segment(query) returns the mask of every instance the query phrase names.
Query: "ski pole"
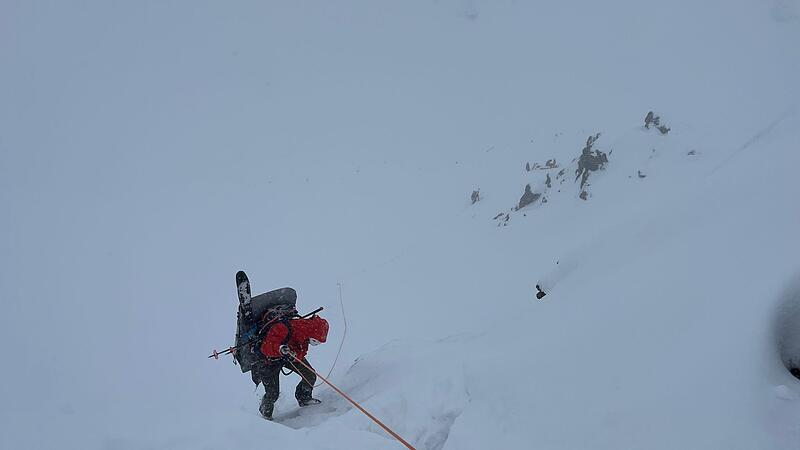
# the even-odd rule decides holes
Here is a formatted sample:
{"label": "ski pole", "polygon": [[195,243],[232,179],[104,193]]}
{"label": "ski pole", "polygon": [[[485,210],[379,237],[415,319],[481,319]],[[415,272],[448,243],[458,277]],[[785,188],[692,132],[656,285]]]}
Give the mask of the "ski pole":
{"label": "ski pole", "polygon": [[[207,357],[210,358],[219,359],[219,356],[227,354],[231,354],[239,348],[244,347],[256,341],[256,337],[252,339],[239,345],[230,347],[223,351],[219,352],[215,349],[212,350],[212,354]],[[315,310],[303,316],[299,316],[302,320],[318,313],[324,309],[323,307],[320,307]],[[271,324],[280,318],[273,319],[264,326],[265,327]]]}
{"label": "ski pole", "polygon": [[245,346],[253,342],[251,341],[253,340],[246,342],[239,345],[230,347],[227,349],[217,353],[216,349],[212,350],[212,354],[207,357],[209,358],[219,359],[219,356],[232,353],[237,349]]}
{"label": "ski pole", "polygon": [[410,450],[416,450],[415,448],[396,433],[356,402],[332,383],[303,361],[296,358],[296,356],[292,355],[292,359],[310,371],[314,373],[327,384],[377,424],[384,430]]}

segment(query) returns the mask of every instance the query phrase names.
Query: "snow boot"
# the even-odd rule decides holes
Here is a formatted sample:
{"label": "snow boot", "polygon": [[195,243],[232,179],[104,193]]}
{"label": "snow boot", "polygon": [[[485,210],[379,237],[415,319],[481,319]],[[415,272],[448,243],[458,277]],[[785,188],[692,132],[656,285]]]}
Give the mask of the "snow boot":
{"label": "snow boot", "polygon": [[272,416],[274,408],[274,402],[269,402],[266,395],[262,399],[261,403],[259,407],[259,411],[262,417],[267,420],[272,421],[273,417]]}
{"label": "snow boot", "polygon": [[298,402],[299,406],[302,407],[310,406],[320,404],[321,402],[320,400],[313,398],[309,398],[305,399],[299,399]]}

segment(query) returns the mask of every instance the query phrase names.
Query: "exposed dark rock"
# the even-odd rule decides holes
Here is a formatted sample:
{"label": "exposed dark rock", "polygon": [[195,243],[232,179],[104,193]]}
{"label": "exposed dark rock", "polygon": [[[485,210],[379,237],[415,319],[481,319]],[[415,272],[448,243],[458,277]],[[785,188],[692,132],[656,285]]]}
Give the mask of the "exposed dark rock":
{"label": "exposed dark rock", "polygon": [[480,201],[480,197],[479,190],[474,190],[471,195],[471,200],[473,205],[474,204],[479,201]]}
{"label": "exposed dark rock", "polygon": [[589,173],[603,168],[608,161],[608,155],[598,150],[593,150],[592,147],[600,136],[598,132],[595,136],[589,136],[585,147],[583,148],[582,153],[578,160],[578,167],[576,171],[576,181],[581,177],[581,182],[580,186],[582,190],[588,181]]}
{"label": "exposed dark rock", "polygon": [[557,164],[556,159],[549,159],[542,165],[538,163],[534,162],[531,166],[530,162],[526,163],[526,171],[542,170],[546,170],[558,168]]}
{"label": "exposed dark rock", "polygon": [[608,162],[608,158],[606,154],[598,150],[593,151],[587,146],[583,151],[578,163],[579,171],[586,170],[591,171],[595,171],[601,168],[604,164]]}
{"label": "exposed dark rock", "polygon": [[666,125],[662,125],[660,117],[653,112],[654,111],[649,111],[645,118],[645,128],[649,130],[651,125],[657,129],[662,135],[666,135],[670,130]]}
{"label": "exposed dark rock", "polygon": [[649,129],[651,124],[655,126],[659,126],[660,122],[660,117],[656,115],[655,115],[653,111],[649,111],[646,116],[645,119],[645,128]]}
{"label": "exposed dark rock", "polygon": [[495,216],[493,220],[497,220],[498,222],[497,226],[506,226],[510,219],[510,214],[508,213],[500,213],[496,216]]}
{"label": "exposed dark rock", "polygon": [[530,184],[525,186],[525,191],[519,201],[518,205],[516,209],[518,210],[528,205],[533,203],[538,200],[541,196],[541,194],[532,192]]}

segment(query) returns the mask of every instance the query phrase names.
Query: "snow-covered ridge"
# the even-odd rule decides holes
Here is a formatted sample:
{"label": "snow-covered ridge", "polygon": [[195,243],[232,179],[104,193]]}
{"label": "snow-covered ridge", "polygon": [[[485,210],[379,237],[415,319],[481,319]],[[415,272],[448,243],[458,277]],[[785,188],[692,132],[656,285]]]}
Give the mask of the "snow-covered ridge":
{"label": "snow-covered ridge", "polygon": [[[779,234],[765,241],[746,239],[755,224],[768,216],[773,226],[784,222],[779,212],[788,212],[778,203],[756,203],[750,200],[766,194],[775,199],[788,194],[781,185],[797,157],[782,148],[793,139],[797,116],[751,143],[751,152],[769,151],[773,160],[750,160],[749,155],[713,157],[691,145],[636,128],[618,134],[606,171],[595,172],[597,193],[590,202],[574,198],[532,209],[498,233],[482,225],[486,215],[474,215],[476,227],[434,247],[440,252],[467,242],[484,256],[493,254],[485,247],[501,247],[504,260],[488,258],[472,271],[459,264],[455,270],[481,274],[486,283],[496,285],[494,296],[479,301],[462,299],[448,317],[481,333],[435,341],[397,341],[364,356],[336,379],[362,403],[421,449],[527,447],[532,440],[545,447],[640,448],[714,448],[722,442],[735,448],[790,448],[797,436],[790,422],[799,416],[800,383],[788,373],[788,354],[796,355],[797,287],[781,290],[798,272],[764,273],[756,268],[758,255],[774,255]],[[295,411],[289,398],[281,405],[290,411],[277,419],[289,426],[322,432],[330,422],[382,434],[380,430],[330,391],[324,391],[325,408]],[[773,286],[764,292],[747,290],[745,272]],[[419,298],[406,297],[406,306],[420,308],[430,300],[422,280]],[[739,181],[753,170],[763,175],[760,185],[743,185]],[[532,283],[540,283],[549,295],[537,302]],[[470,206],[482,211],[492,207],[487,199]],[[742,204],[754,213],[741,218],[737,212]],[[515,279],[516,286],[499,286],[500,279]],[[734,256],[742,254],[755,258],[749,262]],[[631,175],[647,170],[647,179]],[[722,254],[734,255],[728,260],[718,260]]]}

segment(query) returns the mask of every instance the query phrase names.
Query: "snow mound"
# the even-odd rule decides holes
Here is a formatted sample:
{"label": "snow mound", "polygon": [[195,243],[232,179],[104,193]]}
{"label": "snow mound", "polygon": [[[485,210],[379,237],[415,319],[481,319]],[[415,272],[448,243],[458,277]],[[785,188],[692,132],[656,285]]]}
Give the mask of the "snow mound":
{"label": "snow mound", "polygon": [[[436,342],[416,341],[394,341],[360,358],[340,377],[341,383],[337,385],[354,400],[401,436],[424,449],[439,450],[445,445],[453,425],[464,409],[469,400],[463,371],[452,365],[449,358],[443,360],[442,355],[451,354],[475,338],[460,336]],[[392,438],[336,392],[324,385],[315,394],[323,403],[315,407],[299,408],[275,414],[275,422],[297,429],[314,427],[337,428],[342,427],[369,432]]]}

